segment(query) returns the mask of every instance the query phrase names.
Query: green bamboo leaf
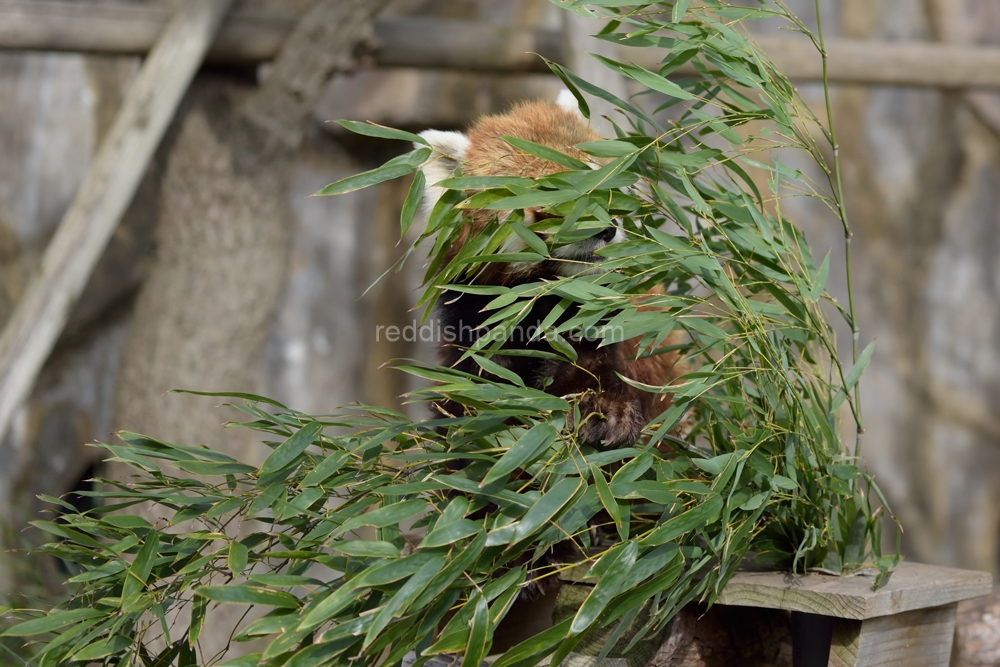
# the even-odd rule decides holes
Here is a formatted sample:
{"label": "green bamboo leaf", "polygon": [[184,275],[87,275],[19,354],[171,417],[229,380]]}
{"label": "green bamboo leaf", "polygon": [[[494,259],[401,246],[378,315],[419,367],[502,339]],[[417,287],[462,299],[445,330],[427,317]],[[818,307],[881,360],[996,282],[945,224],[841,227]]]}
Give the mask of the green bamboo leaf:
{"label": "green bamboo leaf", "polygon": [[402,521],[423,512],[427,507],[427,502],[422,500],[408,500],[402,502],[391,504],[352,518],[346,521],[334,534],[339,535],[363,526],[369,526],[379,528],[396,525]]}
{"label": "green bamboo leaf", "polygon": [[628,528],[624,523],[621,509],[617,501],[614,497],[601,469],[596,465],[592,463],[590,467],[596,489],[602,505],[609,514],[614,522],[620,538],[623,542],[628,539]]}
{"label": "green bamboo leaf", "polygon": [[490,622],[488,610],[485,598],[480,594],[476,600],[474,613],[471,622],[471,628],[463,660],[463,665],[478,666],[488,651]]}
{"label": "green bamboo leaf", "polygon": [[695,459],[691,461],[695,466],[714,476],[719,475],[729,464],[735,455],[735,453],[731,452],[725,454],[719,455],[710,459]]}
{"label": "green bamboo leaf", "polygon": [[22,622],[2,632],[0,636],[13,636],[20,637],[37,635],[61,629],[85,620],[105,616],[108,612],[90,608],[57,611],[36,619]]}
{"label": "green bamboo leaf", "polygon": [[638,553],[638,543],[634,541],[629,541],[626,546],[618,551],[618,555],[613,564],[608,567],[605,574],[601,577],[581,606],[574,618],[570,627],[570,634],[580,634],[587,630],[594,622],[612,599],[620,592],[632,569],[635,564]]}
{"label": "green bamboo leaf", "polygon": [[428,142],[423,138],[418,135],[400,130],[383,126],[370,122],[361,122],[349,120],[334,120],[337,124],[354,133],[372,137],[394,139],[415,143],[427,146]]}
{"label": "green bamboo leaf", "polygon": [[143,545],[129,568],[122,592],[122,609],[127,612],[135,610],[140,603],[140,595],[145,589],[159,546],[159,532],[152,530],[147,533]]}
{"label": "green bamboo leaf", "polygon": [[579,160],[552,148],[521,138],[510,136],[501,136],[500,138],[512,146],[531,155],[535,156],[573,170],[585,170],[589,168],[587,164]]}
{"label": "green bamboo leaf", "polygon": [[323,430],[323,425],[316,421],[312,421],[298,430],[274,450],[265,460],[260,469],[261,476],[276,472],[285,468],[302,455],[305,450],[313,443]]}
{"label": "green bamboo leaf", "polygon": [[421,542],[421,548],[433,548],[447,545],[472,536],[484,530],[481,524],[465,519],[460,520],[437,528],[437,526],[427,534]]}
{"label": "green bamboo leaf", "polygon": [[238,585],[208,586],[200,586],[195,589],[195,594],[217,602],[255,605],[259,604],[274,607],[292,609],[297,609],[299,605],[298,599],[286,592],[272,590],[262,587],[245,584]]}
{"label": "green bamboo leaf", "polygon": [[191,621],[188,632],[188,643],[193,646],[197,644],[198,640],[203,629],[206,617],[207,606],[209,601],[207,597],[195,595],[192,601]]}
{"label": "green bamboo leaf", "polygon": [[534,181],[528,178],[509,176],[475,176],[473,177],[457,177],[445,179],[435,184],[439,187],[460,190],[481,190],[513,186],[528,187],[533,185]]}
{"label": "green bamboo leaf", "polygon": [[525,242],[527,246],[540,255],[544,256],[548,256],[549,252],[548,247],[542,239],[537,236],[534,232],[526,228],[523,224],[515,222],[509,222],[507,225],[515,234]]}
{"label": "green bamboo leaf", "polygon": [[590,54],[613,69],[616,69],[628,77],[655,91],[680,100],[692,100],[696,97],[682,88],[677,84],[657,74],[639,66],[626,64],[595,54]]}
{"label": "green bamboo leaf", "polygon": [[766,492],[762,492],[753,495],[751,498],[739,506],[739,509],[747,511],[752,511],[757,509],[770,497],[770,493]]}
{"label": "green bamboo leaf", "polygon": [[426,585],[439,573],[445,562],[444,557],[435,557],[430,560],[414,574],[410,578],[389,600],[376,616],[367,632],[361,650],[367,649],[371,644],[393,619],[402,616],[413,602],[420,594]]}
{"label": "green bamboo leaf", "polygon": [[575,185],[575,189],[582,193],[590,193],[596,189],[607,189],[607,183],[613,178],[634,163],[637,157],[637,152],[614,159],[598,169],[590,171],[583,176]]}
{"label": "green bamboo leaf", "polygon": [[776,489],[793,490],[798,488],[798,484],[787,477],[780,475],[774,475],[770,480],[772,488]]}
{"label": "green bamboo leaf", "polygon": [[407,175],[413,172],[430,157],[432,151],[428,148],[421,148],[392,159],[380,167],[348,177],[326,186],[315,194],[323,196],[342,194],[365,188],[380,183]]}
{"label": "green bamboo leaf", "polygon": [[599,157],[611,157],[616,158],[638,152],[640,149],[635,145],[626,141],[614,140],[601,140],[603,141],[585,142],[577,145],[578,148],[589,154]]}
{"label": "green bamboo leaf", "polygon": [[341,553],[357,556],[383,558],[397,558],[401,557],[401,553],[398,547],[389,542],[369,540],[346,540],[335,542],[332,546],[333,549]]}
{"label": "green bamboo leaf", "polygon": [[540,660],[555,650],[565,637],[573,618],[569,618],[533,636],[510,649],[494,662],[490,667],[527,667],[531,665],[537,665]]}
{"label": "green bamboo leaf", "polygon": [[87,662],[115,654],[119,653],[131,646],[133,640],[127,636],[119,635],[112,635],[89,645],[73,654],[70,658],[71,661],[78,661]]}
{"label": "green bamboo leaf", "polygon": [[439,596],[457,579],[477,561],[487,543],[485,532],[480,532],[470,543],[456,554],[453,552],[454,559],[446,565],[413,603],[412,607],[417,609],[422,608],[429,604]]}
{"label": "green bamboo leaf", "polygon": [[562,190],[540,190],[510,197],[506,197],[493,202],[483,207],[488,210],[507,210],[550,206],[574,200],[583,196],[578,192]]}
{"label": "green bamboo leaf", "polygon": [[578,477],[567,477],[557,483],[546,493],[537,500],[516,525],[510,544],[512,545],[527,538],[560,512],[576,494],[584,481]]}
{"label": "green bamboo leaf", "polygon": [[478,366],[487,372],[504,379],[513,384],[521,387],[525,386],[524,381],[514,372],[483,356],[470,353],[468,356],[472,358]]}
{"label": "green bamboo leaf", "polygon": [[653,530],[648,536],[641,540],[642,546],[654,546],[664,544],[686,533],[703,528],[719,519],[723,506],[723,501],[720,495],[714,494],[694,507],[667,521]]}
{"label": "green bamboo leaf", "polygon": [[345,451],[338,451],[328,456],[318,463],[314,469],[302,480],[301,484],[302,488],[313,487],[322,483],[337,473],[350,458],[350,454]]}
{"label": "green bamboo leaf", "polygon": [[180,469],[194,474],[207,476],[212,475],[244,475],[254,473],[258,470],[253,466],[246,464],[235,462],[218,462],[204,461],[178,460],[172,464]]}
{"label": "green bamboo leaf", "polygon": [[834,396],[831,406],[832,410],[837,410],[843,403],[847,396],[857,383],[870,361],[874,348],[874,340],[867,345],[859,356],[857,361],[849,371],[845,378],[843,386]]}
{"label": "green bamboo leaf", "polygon": [[138,515],[118,514],[108,516],[103,518],[102,522],[106,523],[119,528],[132,529],[143,529],[150,528],[151,524],[144,518]]}
{"label": "green bamboo leaf", "polygon": [[672,23],[679,23],[683,18],[687,10],[689,0],[676,0],[672,10],[672,14],[671,19]]}
{"label": "green bamboo leaf", "polygon": [[418,170],[415,175],[403,204],[400,217],[401,236],[405,236],[411,225],[421,202],[422,202],[426,182],[426,178],[422,170]]}
{"label": "green bamboo leaf", "polygon": [[578,353],[574,347],[559,333],[552,331],[547,331],[545,335],[546,342],[555,350],[563,355],[571,361],[576,362],[578,358]]}
{"label": "green bamboo leaf", "polygon": [[493,483],[506,477],[515,470],[526,467],[544,453],[556,439],[559,433],[549,424],[542,423],[533,427],[516,441],[493,466],[484,476],[479,488],[488,486]]}
{"label": "green bamboo leaf", "polygon": [[230,544],[228,556],[228,567],[234,576],[238,576],[242,574],[248,564],[249,550],[242,542],[235,541]]}
{"label": "green bamboo leaf", "polygon": [[427,562],[437,556],[427,552],[419,551],[400,560],[389,560],[365,569],[349,583],[355,588],[361,588],[383,586],[405,578],[415,573]]}
{"label": "green bamboo leaf", "polygon": [[312,629],[332,618],[353,603],[362,596],[364,591],[359,590],[350,584],[345,584],[320,600],[312,609],[307,608],[306,612],[298,626],[298,631]]}
{"label": "green bamboo leaf", "polygon": [[647,579],[656,575],[673,566],[683,564],[683,557],[678,546],[672,543],[655,547],[637,561],[620,589],[623,591],[628,590],[638,585]]}
{"label": "green bamboo leaf", "polygon": [[812,278],[812,286],[806,298],[812,302],[816,302],[821,297],[826,285],[829,271],[830,261],[830,252],[828,252],[816,274]]}
{"label": "green bamboo leaf", "polygon": [[864,512],[858,511],[854,518],[846,540],[844,555],[844,565],[856,565],[861,563],[864,548],[867,536],[867,518]]}

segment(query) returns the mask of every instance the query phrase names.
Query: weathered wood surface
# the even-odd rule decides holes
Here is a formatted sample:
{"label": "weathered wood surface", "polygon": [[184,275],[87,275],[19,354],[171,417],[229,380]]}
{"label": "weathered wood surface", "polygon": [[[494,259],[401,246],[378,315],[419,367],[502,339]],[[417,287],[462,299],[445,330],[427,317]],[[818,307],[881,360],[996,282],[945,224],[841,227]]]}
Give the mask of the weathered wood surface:
{"label": "weathered wood surface", "polygon": [[[20,50],[42,50],[131,55],[143,55],[149,51],[174,14],[168,6],[145,3],[110,3],[32,0],[1,0],[0,8],[0,48]],[[258,62],[273,59],[279,51],[282,42],[294,27],[299,16],[296,12],[271,9],[266,11],[242,9],[237,7],[226,17],[206,56],[207,61],[226,63]]]}
{"label": "weathered wood surface", "polygon": [[41,368],[48,357],[92,271],[135,192],[147,166],[195,73],[198,69],[220,23],[232,0],[189,0],[182,5],[150,53],[76,195],[45,252],[40,267],[0,335],[0,437],[5,432],[16,409],[28,395]]}
{"label": "weathered wood surface", "polygon": [[[401,17],[378,21],[374,29],[382,47],[374,54],[378,65],[497,71],[548,72],[538,54],[565,63],[562,35],[557,32],[424,18]],[[69,51],[114,54],[141,54],[148,51],[163,25],[169,20],[169,12],[162,7],[116,3],[71,2],[47,0],[0,0],[0,49]],[[832,39],[825,42],[829,56],[829,77],[832,82],[976,88],[1000,88],[1000,48],[927,42],[879,42],[867,40]],[[273,59],[298,18],[294,11],[235,10],[208,54],[209,61],[227,63],[252,63]],[[815,81],[822,78],[822,61],[809,41],[788,37],[759,37],[758,43],[784,73],[794,80]],[[619,49],[619,56],[646,66],[655,64],[652,50]]]}
{"label": "weathered wood surface", "polygon": [[989,595],[992,589],[992,577],[989,573],[904,562],[894,572],[888,584],[878,590],[872,591],[873,576],[838,577],[819,574],[797,575],[775,572],[742,572],[735,575],[719,595],[717,602],[724,605],[749,606],[807,612],[842,618],[861,620],[919,609],[950,604],[959,601]]}
{"label": "weathered wood surface", "polygon": [[944,606],[921,609],[863,620],[837,619],[830,654],[829,667],[945,667],[949,664],[953,641],[957,603],[952,603]]}

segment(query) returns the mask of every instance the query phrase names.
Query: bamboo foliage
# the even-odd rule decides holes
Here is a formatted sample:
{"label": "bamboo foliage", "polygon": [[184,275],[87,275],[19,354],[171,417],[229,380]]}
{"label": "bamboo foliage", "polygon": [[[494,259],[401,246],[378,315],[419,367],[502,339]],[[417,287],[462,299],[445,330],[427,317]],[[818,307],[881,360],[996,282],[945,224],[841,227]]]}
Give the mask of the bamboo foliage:
{"label": "bamboo foliage", "polygon": [[[659,95],[659,108],[614,96],[550,62],[588,115],[587,98],[598,97],[614,106],[615,137],[578,146],[602,164],[598,169],[546,147],[511,137],[511,149],[562,164],[567,171],[537,179],[457,176],[436,185],[445,189],[421,237],[431,248],[422,305],[431,307],[445,289],[489,295],[490,331],[464,353],[495,380],[427,364],[401,362],[399,368],[432,382],[409,399],[465,406],[461,414],[418,421],[376,406],[311,417],[259,396],[223,393],[248,416],[241,426],[264,435],[273,451],[259,468],[202,447],[172,444],[129,432],[104,449],[139,473],[133,485],[107,483],[101,508],[36,524],[60,538],[42,549],[73,565],[74,597],[50,613],[17,610],[23,621],[5,632],[9,636],[37,637],[37,664],[216,664],[198,650],[203,620],[215,604],[246,604],[264,613],[233,636],[234,641],[267,637],[266,649],[225,665],[394,665],[416,650],[419,666],[434,655],[457,655],[473,666],[491,651],[493,633],[525,588],[575,564],[553,564],[546,554],[571,542],[594,587],[575,615],[504,652],[494,667],[527,667],[547,656],[556,665],[591,631],[612,626],[611,643],[644,612],[632,644],[662,627],[690,600],[713,600],[743,560],[751,558],[796,571],[818,568],[840,574],[876,567],[883,584],[899,556],[882,554],[878,487],[838,435],[842,405],[859,417],[856,385],[873,351],[869,346],[844,368],[820,304],[833,301],[826,288],[830,257],[816,263],[801,232],[781,213],[785,195],[817,197],[844,219],[838,173],[811,138],[814,119],[789,83],[739,29],[743,21],[780,17],[793,29],[809,32],[780,5],[733,7],[714,0],[647,3],[558,0],[565,9],[606,19],[602,38],[628,47],[664,49],[665,57],[656,70],[603,57],[602,63]],[[558,397],[530,387],[495,361],[505,337],[539,299],[559,297],[544,336],[552,349],[525,353],[574,360],[570,337],[583,330],[641,338],[641,355],[663,354],[671,330],[687,334],[681,351],[691,371],[670,387],[638,386],[674,399],[633,446],[610,449],[583,444],[577,437],[581,396]],[[556,245],[592,235],[621,218],[629,240],[603,248],[601,270],[510,288],[469,284],[488,262],[542,261]],[[431,152],[415,134],[344,120],[347,130],[421,146],[380,167],[329,185],[320,194],[339,194],[414,173]],[[467,208],[514,210],[511,216],[472,235],[453,258],[445,252],[466,224]],[[776,158],[776,149],[805,151],[831,176],[823,188]],[[154,525],[120,510],[149,499],[172,511],[172,518]],[[409,228],[425,182],[416,177],[400,225]],[[524,207],[544,207],[551,216],[529,227],[520,224]],[[528,246],[520,253],[499,253],[512,233]],[[668,75],[681,66],[695,67],[698,77],[672,81]],[[235,528],[252,519],[259,528],[247,536]],[[201,476],[180,478],[160,466]],[[839,310],[856,332],[851,310]]]}

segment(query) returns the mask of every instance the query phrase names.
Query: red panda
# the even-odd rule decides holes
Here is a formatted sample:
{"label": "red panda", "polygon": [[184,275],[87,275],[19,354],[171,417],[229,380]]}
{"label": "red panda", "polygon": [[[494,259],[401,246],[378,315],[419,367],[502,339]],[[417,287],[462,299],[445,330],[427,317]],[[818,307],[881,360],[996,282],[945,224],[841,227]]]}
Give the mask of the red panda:
{"label": "red panda", "polygon": [[[581,423],[577,434],[582,441],[603,448],[636,444],[645,425],[669,406],[663,395],[632,388],[620,375],[650,386],[663,386],[679,375],[677,351],[638,358],[639,338],[600,346],[601,340],[571,339],[577,355],[576,362],[499,354],[492,359],[517,374],[528,385],[558,396],[580,395]],[[420,134],[434,152],[422,167],[426,180],[425,206],[431,209],[444,192],[434,184],[453,175],[460,166],[462,176],[516,176],[536,178],[566,170],[564,166],[518,151],[500,137],[511,136],[553,148],[592,165],[595,161],[575,145],[602,139],[575,109],[568,108],[561,103],[531,102],[518,104],[506,114],[482,117],[466,133],[429,130]],[[533,263],[489,263],[469,281],[478,284],[512,286],[570,276],[593,269],[597,250],[627,237],[619,224],[575,243],[551,249],[551,259]],[[478,328],[491,314],[483,309],[495,297],[452,291],[442,295],[437,306],[441,330],[453,332],[454,339],[440,344],[442,363],[470,373],[482,372],[472,359],[461,360],[464,351],[484,332]],[[452,258],[471,234],[496,218],[498,211],[476,209],[465,213],[469,222],[460,229],[449,253]],[[524,331],[534,331],[560,300],[554,296],[541,298],[520,325]],[[512,332],[503,349],[534,349],[552,351],[545,340]],[[542,208],[524,209],[524,225],[529,226],[548,214]],[[666,344],[678,343],[677,335],[672,333]],[[518,251],[522,248],[508,247],[503,251]]]}

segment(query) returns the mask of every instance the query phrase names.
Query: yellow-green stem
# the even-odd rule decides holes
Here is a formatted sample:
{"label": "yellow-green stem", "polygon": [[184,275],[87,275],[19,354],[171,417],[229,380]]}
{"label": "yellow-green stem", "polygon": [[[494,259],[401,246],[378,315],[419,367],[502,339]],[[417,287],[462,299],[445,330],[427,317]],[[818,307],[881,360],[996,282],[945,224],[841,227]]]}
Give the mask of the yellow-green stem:
{"label": "yellow-green stem", "polygon": [[[839,154],[839,147],[837,143],[831,106],[828,73],[828,57],[824,44],[821,13],[819,0],[814,0],[817,20],[817,35],[822,57],[822,63],[824,94],[827,118],[828,135],[833,152],[834,172],[837,210],[842,223],[845,237],[845,265],[848,296],[848,308],[852,337],[852,363],[857,364],[859,353],[859,337],[860,329],[857,321],[853,291],[851,256],[851,242],[853,234],[850,228],[844,199]],[[859,381],[853,389],[854,396],[856,429],[855,457],[861,458],[863,427],[860,387]]]}

